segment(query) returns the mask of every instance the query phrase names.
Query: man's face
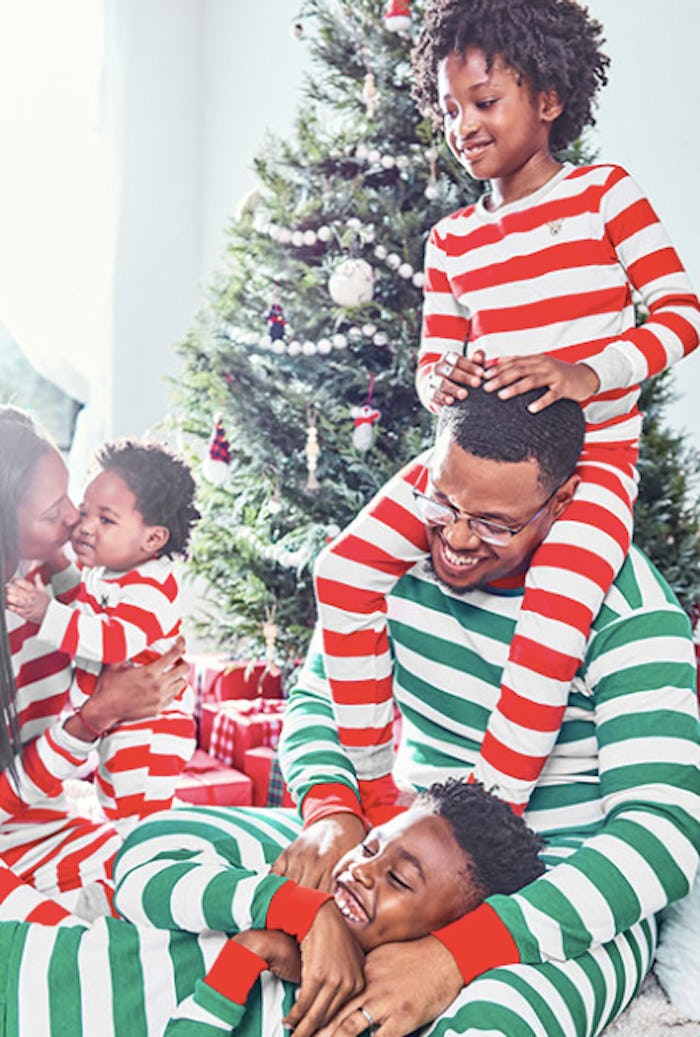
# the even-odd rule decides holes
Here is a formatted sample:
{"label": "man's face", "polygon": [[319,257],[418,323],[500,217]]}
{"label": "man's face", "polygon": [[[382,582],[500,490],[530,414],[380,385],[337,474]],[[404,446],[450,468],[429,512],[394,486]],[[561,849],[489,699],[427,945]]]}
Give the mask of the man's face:
{"label": "man's face", "polygon": [[420,938],[476,907],[483,900],[483,892],[470,875],[470,858],[456,841],[449,824],[443,817],[418,809],[411,809],[369,832],[364,840],[341,858],[334,870],[334,899],[351,931],[362,948],[367,952],[384,943]]}
{"label": "man's face", "polygon": [[515,463],[500,462],[474,456],[457,445],[448,432],[443,432],[437,440],[430,467],[430,481],[426,493],[436,500],[450,505],[461,513],[516,529],[527,523],[522,530],[511,538],[505,547],[482,542],[462,518],[446,526],[426,526],[433,567],[441,582],[453,589],[465,591],[520,573],[527,567],[530,558],[545,536],[554,520],[568,504],[577,483],[576,476],[569,479],[546,504],[549,492],[541,482],[539,464],[533,459]]}

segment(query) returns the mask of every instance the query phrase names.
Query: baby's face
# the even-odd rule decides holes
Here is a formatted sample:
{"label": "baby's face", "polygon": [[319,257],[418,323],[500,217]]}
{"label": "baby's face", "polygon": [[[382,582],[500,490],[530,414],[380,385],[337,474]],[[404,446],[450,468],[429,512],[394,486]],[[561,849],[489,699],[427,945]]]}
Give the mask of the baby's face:
{"label": "baby's face", "polygon": [[136,506],[135,496],[125,481],[113,471],[102,471],[86,488],[83,500],[79,508],[80,519],[73,532],[72,543],[78,562],[86,567],[103,566],[116,571],[128,571],[153,556],[148,547],[149,530]]}
{"label": "baby's face", "polygon": [[366,951],[385,943],[419,938],[459,917],[479,904],[483,897],[478,885],[469,879],[470,857],[457,844],[449,824],[444,818],[420,809],[412,809],[368,833],[364,841],[348,852],[338,863],[334,871],[334,900],[361,947]]}

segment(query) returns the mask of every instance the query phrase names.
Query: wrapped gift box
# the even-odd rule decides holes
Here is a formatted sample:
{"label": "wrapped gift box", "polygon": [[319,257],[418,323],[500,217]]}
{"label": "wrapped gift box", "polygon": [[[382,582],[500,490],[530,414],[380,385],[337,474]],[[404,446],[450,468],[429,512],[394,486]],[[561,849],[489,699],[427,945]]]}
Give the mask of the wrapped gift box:
{"label": "wrapped gift box", "polygon": [[248,806],[252,805],[253,781],[249,776],[224,764],[200,749],[197,749],[182,774],[176,790],[176,798],[189,803],[209,805]]}
{"label": "wrapped gift box", "polygon": [[267,746],[259,746],[244,751],[243,770],[252,779],[252,801],[254,806],[276,806],[291,807],[295,805],[276,765],[273,783],[275,787],[279,781],[279,787],[270,788],[271,773],[276,762],[276,750]]}
{"label": "wrapped gift box", "polygon": [[203,704],[200,722],[200,745],[224,764],[242,771],[245,751],[258,746],[277,747],[281,731],[284,711],[286,703],[283,699],[259,699],[253,700],[235,700]]}
{"label": "wrapped gift box", "polygon": [[282,698],[281,673],[276,669],[270,669],[264,661],[244,661],[234,660],[222,653],[186,655],[185,659],[189,668],[189,683],[195,694],[195,716],[199,718],[203,704],[234,699]]}

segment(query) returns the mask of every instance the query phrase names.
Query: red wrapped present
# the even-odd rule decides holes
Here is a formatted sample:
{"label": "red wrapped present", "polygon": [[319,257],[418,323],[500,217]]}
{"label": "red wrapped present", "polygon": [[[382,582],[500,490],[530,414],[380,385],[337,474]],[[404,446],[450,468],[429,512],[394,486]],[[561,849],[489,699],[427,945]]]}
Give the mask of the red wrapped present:
{"label": "red wrapped present", "polygon": [[280,790],[270,788],[271,773],[276,757],[276,750],[268,746],[258,746],[245,751],[243,764],[244,772],[251,778],[253,785],[252,793],[254,806],[277,806],[290,807],[294,806],[294,802],[280,775],[281,786]]}
{"label": "red wrapped present", "polygon": [[222,762],[242,771],[245,750],[262,745],[276,748],[279,740],[286,701],[274,699],[257,699],[252,701],[236,700],[222,702],[215,705],[205,704],[202,709],[202,721],[200,731],[200,745],[208,738],[208,751]]}
{"label": "red wrapped present", "polygon": [[186,655],[185,659],[189,668],[189,682],[195,693],[195,716],[199,718],[203,703],[216,702],[232,699],[282,698],[281,672],[275,667],[270,667],[263,660],[245,661],[235,660],[222,653]]}
{"label": "red wrapped present", "polygon": [[253,782],[249,776],[224,764],[200,749],[197,749],[181,775],[176,791],[176,798],[189,803],[204,805],[251,806],[252,802]]}

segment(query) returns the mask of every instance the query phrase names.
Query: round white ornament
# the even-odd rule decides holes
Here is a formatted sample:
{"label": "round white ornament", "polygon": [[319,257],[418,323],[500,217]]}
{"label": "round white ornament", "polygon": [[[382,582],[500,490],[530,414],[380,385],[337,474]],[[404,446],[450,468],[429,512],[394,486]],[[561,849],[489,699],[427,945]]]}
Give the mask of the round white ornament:
{"label": "round white ornament", "polygon": [[346,259],[333,272],[329,278],[328,287],[331,298],[339,306],[350,308],[368,303],[372,299],[374,282],[374,272],[369,263],[361,259]]}

